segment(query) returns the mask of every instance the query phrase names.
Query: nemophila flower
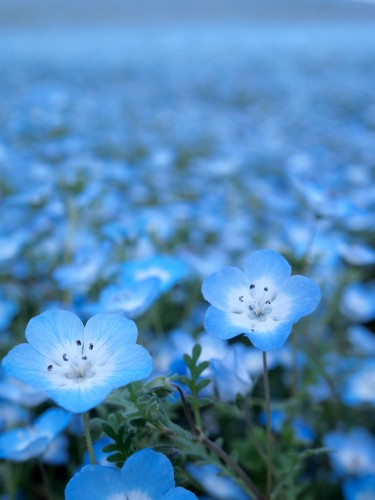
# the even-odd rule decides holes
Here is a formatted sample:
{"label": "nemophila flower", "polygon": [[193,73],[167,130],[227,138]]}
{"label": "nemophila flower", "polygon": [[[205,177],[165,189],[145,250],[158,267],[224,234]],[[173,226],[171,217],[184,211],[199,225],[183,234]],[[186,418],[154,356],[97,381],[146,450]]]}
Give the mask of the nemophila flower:
{"label": "nemophila flower", "polygon": [[362,322],[367,322],[375,319],[375,281],[372,281],[364,283],[353,283],[347,286],[344,290],[340,305],[340,309],[345,316],[353,321]]}
{"label": "nemophila flower", "polygon": [[29,416],[28,411],[21,407],[17,405],[6,402],[0,401],[0,431],[4,430],[11,427],[27,422]]}
{"label": "nemophila flower", "polygon": [[248,337],[255,347],[264,351],[279,349],[284,343],[291,332],[293,323],[314,311],[320,300],[320,288],[313,280],[303,276],[290,276],[291,268],[288,262],[279,254],[271,250],[260,250],[252,253],[245,261],[244,272],[235,267],[226,267],[206,278],[203,283],[202,288],[203,297],[212,304],[207,311],[205,319],[205,328],[211,335],[223,339],[229,339],[243,333]]}
{"label": "nemophila flower", "polygon": [[122,267],[122,279],[126,284],[126,280],[130,278],[139,281],[152,277],[157,277],[160,281],[160,290],[162,294],[168,290],[179,281],[187,276],[188,270],[187,264],[182,260],[174,257],[163,255],[158,255],[143,260],[126,262]]}
{"label": "nemophila flower", "polygon": [[323,443],[325,447],[332,450],[329,456],[332,467],[334,471],[338,476],[349,475],[356,475],[375,474],[375,438],[365,428],[354,428],[346,433],[338,431],[332,431],[326,434],[323,438]]}
{"label": "nemophila flower", "polygon": [[139,281],[132,279],[128,279],[124,284],[110,285],[104,288],[100,294],[98,307],[106,312],[122,312],[131,318],[140,315],[148,309],[160,295],[160,280],[156,277],[151,277]]}
{"label": "nemophila flower", "polygon": [[375,500],[375,475],[368,475],[361,477],[349,478],[343,481],[342,487],[342,491],[344,500]]}
{"label": "nemophila flower", "polygon": [[198,466],[188,462],[186,468],[189,473],[202,487],[210,496],[210,498],[221,500],[248,500],[249,498],[247,494],[229,477],[224,475],[219,468],[213,465],[209,464]]}
{"label": "nemophila flower", "polygon": [[[295,438],[298,440],[307,444],[311,444],[314,440],[316,435],[310,425],[301,418],[297,417],[293,418],[289,421],[288,416],[284,411],[280,410],[271,410],[271,418],[272,428],[274,432],[279,433],[287,426],[289,426],[293,432]],[[267,423],[266,413],[262,411],[259,417],[260,424],[266,425]]]}
{"label": "nemophila flower", "polygon": [[7,376],[3,373],[4,371],[0,366],[0,398],[28,407],[37,406],[48,399],[46,392],[35,388],[18,380],[13,377]]}
{"label": "nemophila flower", "polygon": [[98,465],[86,465],[77,473],[73,477],[68,484],[65,491],[65,500],[80,500],[85,497],[94,500],[113,499],[122,500],[197,500],[196,495],[181,487],[175,487],[173,466],[165,455],[146,448],[135,453],[127,459],[121,470]]}
{"label": "nemophila flower", "polygon": [[113,389],[148,376],[152,368],[151,356],[142,346],[136,345],[137,329],[134,322],[120,315],[108,314],[98,314],[89,319],[84,328],[79,318],[70,312],[61,310],[46,312],[30,320],[26,329],[26,337],[29,343],[16,346],[7,355],[3,361],[4,368],[8,374],[38,389],[45,390],[48,395],[61,406],[75,413],[85,412],[101,403]]}
{"label": "nemophila flower", "polygon": [[24,428],[13,429],[0,435],[0,458],[16,461],[23,461],[41,455],[47,451],[52,442],[71,422],[72,414],[60,408],[50,408],[37,418],[32,425]]}
{"label": "nemophila flower", "polygon": [[348,329],[348,338],[354,348],[359,352],[366,355],[375,355],[375,336],[373,332],[364,326],[359,324],[360,325],[354,325]]}
{"label": "nemophila flower", "polygon": [[375,406],[375,359],[370,359],[368,360],[361,360],[357,370],[348,377],[344,383],[341,391],[340,392],[341,398],[346,405],[354,406],[365,403]]}

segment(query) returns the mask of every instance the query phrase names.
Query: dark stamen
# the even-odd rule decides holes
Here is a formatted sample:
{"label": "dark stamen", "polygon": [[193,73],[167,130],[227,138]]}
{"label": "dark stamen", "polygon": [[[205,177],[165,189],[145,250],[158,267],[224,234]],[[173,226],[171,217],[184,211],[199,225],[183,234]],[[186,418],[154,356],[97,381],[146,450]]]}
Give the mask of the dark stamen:
{"label": "dark stamen", "polygon": [[82,344],[80,340],[76,340],[76,344],[79,346],[83,345]]}
{"label": "dark stamen", "polygon": [[93,345],[91,342],[89,345],[89,349],[92,350],[94,346]]}
{"label": "dark stamen", "polygon": [[254,307],[250,305],[249,308],[251,311],[254,310]]}
{"label": "dark stamen", "polygon": [[268,300],[267,299],[266,304],[271,304],[271,302],[272,301]]}
{"label": "dark stamen", "polygon": [[80,359],[84,360],[87,360],[87,356],[85,356]]}
{"label": "dark stamen", "polygon": [[251,284],[250,287],[250,289],[254,289],[255,288],[255,284]]}
{"label": "dark stamen", "polygon": [[67,354],[63,354],[63,359],[64,361],[68,361]]}
{"label": "dark stamen", "polygon": [[244,301],[244,297],[242,296],[240,296],[239,299],[242,303]]}
{"label": "dark stamen", "polygon": [[254,329],[251,329],[252,332],[254,332]]}
{"label": "dark stamen", "polygon": [[268,291],[268,287],[266,287],[265,286],[264,291]]}
{"label": "dark stamen", "polygon": [[47,367],[48,371],[51,371],[53,367],[53,365],[50,365]]}

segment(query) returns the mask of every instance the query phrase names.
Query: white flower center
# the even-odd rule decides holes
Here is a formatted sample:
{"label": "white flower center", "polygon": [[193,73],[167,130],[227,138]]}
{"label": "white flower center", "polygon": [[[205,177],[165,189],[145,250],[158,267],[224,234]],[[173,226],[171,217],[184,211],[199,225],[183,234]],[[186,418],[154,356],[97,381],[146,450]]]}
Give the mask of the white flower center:
{"label": "white flower center", "polygon": [[248,291],[238,297],[239,307],[232,312],[239,314],[245,314],[250,320],[253,328],[255,324],[264,322],[270,319],[277,322],[279,319],[279,314],[275,314],[273,302],[274,302],[277,296],[277,292],[274,286],[269,286],[266,284],[256,284],[252,283],[249,287]]}
{"label": "white flower center", "polygon": [[94,367],[94,360],[89,358],[93,358],[91,352],[94,348],[94,346],[91,342],[86,349],[81,340],[77,339],[74,346],[69,347],[69,352],[64,352],[59,355],[56,351],[54,354],[54,361],[47,366],[47,371],[54,377],[58,377],[59,381],[59,386],[63,386],[70,382],[75,384],[82,383],[94,377],[96,374]]}

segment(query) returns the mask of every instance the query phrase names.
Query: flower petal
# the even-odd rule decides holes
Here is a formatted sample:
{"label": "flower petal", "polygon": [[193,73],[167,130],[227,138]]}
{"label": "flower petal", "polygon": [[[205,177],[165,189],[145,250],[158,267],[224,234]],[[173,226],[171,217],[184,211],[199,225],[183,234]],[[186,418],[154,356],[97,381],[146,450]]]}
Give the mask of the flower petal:
{"label": "flower petal", "polygon": [[135,323],[127,318],[119,314],[98,314],[90,318],[85,325],[84,336],[84,342],[87,347],[91,342],[95,347],[97,349],[104,345],[106,346],[111,345],[116,351],[116,346],[120,344],[134,344],[137,339],[137,328]]}
{"label": "flower petal", "polygon": [[37,351],[29,344],[19,344],[19,345],[10,350],[3,360],[2,364],[7,374],[25,383],[30,385],[34,388],[44,390],[53,387],[54,383],[48,375],[47,367],[48,369],[49,360]]}
{"label": "flower petal", "polygon": [[60,406],[73,413],[83,413],[99,405],[106,398],[113,388],[110,384],[102,382],[103,383],[96,383],[96,379],[94,376],[93,379],[88,379],[87,383],[84,382],[80,383],[67,381],[66,387],[56,387],[48,391],[47,391],[51,398]]}
{"label": "flower petal", "polygon": [[219,310],[214,307],[210,306],[206,312],[204,326],[207,332],[214,337],[222,339],[229,339],[246,332],[251,332],[250,327],[244,315]]}
{"label": "flower petal", "polygon": [[132,492],[141,492],[148,495],[153,500],[158,500],[162,499],[163,495],[175,487],[174,477],[174,473],[172,465],[168,458],[164,455],[147,448],[135,453],[128,458],[121,471],[122,482],[124,486],[124,493],[130,497]]}
{"label": "flower petal", "polygon": [[220,271],[212,274],[205,279],[202,285],[202,293],[205,299],[214,307],[221,310],[236,310],[241,304],[239,297],[249,295],[249,286],[250,282],[247,276],[239,269],[235,267],[225,267]]}
{"label": "flower petal", "polygon": [[272,306],[272,316],[278,316],[282,321],[286,321],[294,323],[303,317],[313,312],[319,303],[321,296],[320,289],[316,282],[304,276],[296,275],[286,280],[280,288],[280,290]]}
{"label": "flower petal", "polygon": [[85,465],[80,471],[75,474],[66,487],[65,492],[65,500],[81,500],[88,497],[91,500],[100,500],[112,498],[124,498],[123,488],[121,482],[121,472],[111,467],[108,467],[96,465]]}
{"label": "flower petal", "polygon": [[40,432],[45,433],[49,435],[51,439],[56,436],[61,432],[68,426],[72,419],[72,414],[60,408],[50,408],[38,417],[34,423],[34,427]]}
{"label": "flower petal", "polygon": [[171,490],[165,494],[162,498],[162,500],[198,500],[197,496],[191,492],[182,487],[178,487]]}
{"label": "flower petal", "polygon": [[30,320],[27,326],[25,334],[28,341],[32,347],[40,353],[57,364],[62,363],[62,357],[65,353],[68,358],[73,358],[76,353],[75,348],[77,340],[83,338],[83,325],[79,318],[74,314],[68,311],[60,310],[44,312]]}
{"label": "flower petal", "polygon": [[270,351],[280,349],[292,331],[292,322],[276,322],[269,320],[262,323],[258,323],[256,326],[257,331],[245,333],[255,347],[263,351]]}
{"label": "flower petal", "polygon": [[283,282],[290,277],[291,271],[291,266],[283,256],[272,250],[260,250],[253,252],[245,259],[244,268],[245,273],[251,282],[255,282],[261,280],[272,283],[279,284]]}

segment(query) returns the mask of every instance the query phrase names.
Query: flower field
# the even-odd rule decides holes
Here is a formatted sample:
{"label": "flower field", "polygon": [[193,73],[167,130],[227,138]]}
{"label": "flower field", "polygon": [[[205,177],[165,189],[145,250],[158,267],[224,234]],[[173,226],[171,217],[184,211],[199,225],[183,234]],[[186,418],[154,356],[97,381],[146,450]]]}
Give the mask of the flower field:
{"label": "flower field", "polygon": [[47,30],[3,30],[0,63],[0,433],[0,498],[10,500],[108,499],[147,500],[338,499],[375,500],[375,42],[373,23],[328,22],[186,24]]}

